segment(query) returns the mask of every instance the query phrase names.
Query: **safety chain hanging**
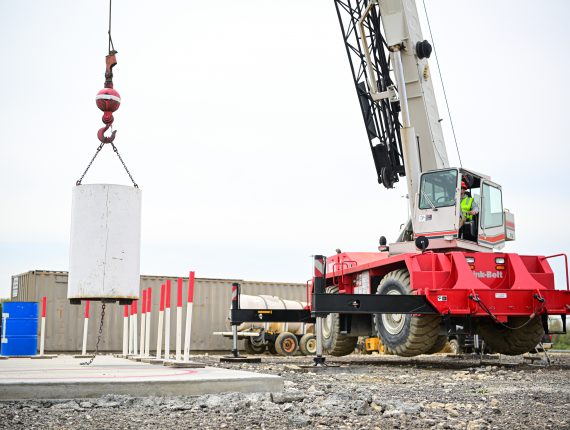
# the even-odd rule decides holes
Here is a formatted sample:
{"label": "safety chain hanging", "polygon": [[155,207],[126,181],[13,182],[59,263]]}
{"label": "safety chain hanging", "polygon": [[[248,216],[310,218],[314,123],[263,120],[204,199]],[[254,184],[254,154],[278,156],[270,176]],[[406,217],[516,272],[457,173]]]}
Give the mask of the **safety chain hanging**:
{"label": "safety chain hanging", "polygon": [[80,365],[83,365],[88,366],[92,364],[99,351],[99,344],[102,336],[105,312],[105,307],[106,307],[105,303],[102,303],[102,307],[100,324],[96,344],[95,351],[93,355],[90,359],[90,360],[85,362],[81,362]]}
{"label": "safety chain hanging", "polygon": [[[106,67],[104,88],[96,94],[96,105],[103,113],[102,122],[106,125],[99,129],[97,134],[100,144],[90,162],[80,178],[76,181],[76,185],[80,185],[84,177],[106,142],[112,145],[113,150],[117,155],[132,182],[134,187],[139,188],[114,144],[114,141],[117,131],[113,129],[114,118],[113,113],[118,110],[121,102],[120,94],[114,89],[113,82],[113,68],[117,63],[116,56],[117,52],[114,48],[111,35],[111,18],[112,0],[110,0],[109,13],[109,26],[108,35],[109,43],[108,54],[106,57]],[[105,132],[110,129],[112,134],[105,136]]]}

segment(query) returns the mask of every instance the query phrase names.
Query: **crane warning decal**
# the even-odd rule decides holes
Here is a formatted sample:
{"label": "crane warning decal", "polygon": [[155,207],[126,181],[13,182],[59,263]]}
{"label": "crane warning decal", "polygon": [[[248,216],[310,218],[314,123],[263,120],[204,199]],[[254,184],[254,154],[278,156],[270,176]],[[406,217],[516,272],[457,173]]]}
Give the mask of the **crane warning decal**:
{"label": "crane warning decal", "polygon": [[354,289],[354,294],[369,294],[371,293],[370,288],[370,276],[369,271],[365,271],[363,272],[358,274],[357,277],[356,281],[356,285]]}

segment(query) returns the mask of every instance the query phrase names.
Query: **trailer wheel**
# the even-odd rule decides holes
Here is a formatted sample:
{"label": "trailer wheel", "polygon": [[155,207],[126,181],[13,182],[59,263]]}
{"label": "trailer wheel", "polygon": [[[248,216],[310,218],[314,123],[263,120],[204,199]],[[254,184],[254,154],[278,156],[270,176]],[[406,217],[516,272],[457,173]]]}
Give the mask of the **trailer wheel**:
{"label": "trailer wheel", "polygon": [[251,338],[249,338],[244,342],[245,346],[246,353],[251,354],[263,354],[266,348],[266,345],[262,344],[260,345],[256,345],[252,342]]}
{"label": "trailer wheel", "polygon": [[277,355],[276,347],[275,346],[275,342],[273,341],[269,341],[267,345],[267,349],[271,355]]}
{"label": "trailer wheel", "polygon": [[[414,316],[410,314],[374,314],[374,320],[376,331],[387,351],[400,356],[414,356],[429,353],[440,339],[441,316],[437,315]],[[409,272],[404,269],[389,272],[381,281],[377,290],[377,294],[390,294],[399,295],[412,293]]]}
{"label": "trailer wheel", "polygon": [[[358,341],[358,337],[345,335],[340,333],[340,319],[339,314],[335,313],[327,314],[327,317],[323,319],[322,327],[323,349],[326,353],[335,356],[343,356],[351,354],[355,349]],[[326,294],[338,294],[338,286],[330,286],[326,288]]]}
{"label": "trailer wheel", "polygon": [[461,346],[458,339],[453,339],[449,340],[449,349],[451,354],[460,355],[462,352]]}
{"label": "trailer wheel", "polygon": [[297,351],[298,347],[298,342],[296,336],[289,332],[281,332],[277,337],[275,341],[275,347],[277,354],[284,356],[291,356]]}
{"label": "trailer wheel", "polygon": [[316,355],[316,336],[311,333],[307,333],[302,336],[300,340],[299,347],[300,350],[303,355]]}
{"label": "trailer wheel", "polygon": [[[518,355],[523,354],[536,347],[544,335],[544,329],[540,317],[535,317],[525,326],[515,330],[509,329],[494,322],[489,318],[480,321],[478,325],[478,330],[486,345],[495,353],[499,353],[507,355]],[[519,327],[529,320],[527,317],[510,317],[507,324],[511,327]]]}

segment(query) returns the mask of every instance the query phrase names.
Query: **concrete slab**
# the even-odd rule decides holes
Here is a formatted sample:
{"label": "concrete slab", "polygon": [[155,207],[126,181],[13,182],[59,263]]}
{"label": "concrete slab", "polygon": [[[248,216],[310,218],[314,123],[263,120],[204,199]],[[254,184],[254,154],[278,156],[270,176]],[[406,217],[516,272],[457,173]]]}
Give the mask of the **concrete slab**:
{"label": "concrete slab", "polygon": [[56,355],[38,355],[30,357],[32,359],[52,359],[58,356]]}
{"label": "concrete slab", "polygon": [[31,355],[11,355],[7,356],[0,356],[1,357],[4,359],[21,358],[29,358],[34,357]]}
{"label": "concrete slab", "polygon": [[13,359],[0,361],[0,400],[21,399],[58,399],[99,397],[106,394],[124,394],[138,397],[176,395],[196,395],[226,392],[280,392],[283,387],[282,377],[250,372],[210,367],[185,369],[134,362],[110,356],[98,356],[91,366],[83,366],[71,356],[60,356],[50,360]]}
{"label": "concrete slab", "polygon": [[164,361],[164,366],[166,366],[178,368],[202,368],[206,367],[204,364],[195,362],[186,362],[182,361],[168,360],[169,361]]}

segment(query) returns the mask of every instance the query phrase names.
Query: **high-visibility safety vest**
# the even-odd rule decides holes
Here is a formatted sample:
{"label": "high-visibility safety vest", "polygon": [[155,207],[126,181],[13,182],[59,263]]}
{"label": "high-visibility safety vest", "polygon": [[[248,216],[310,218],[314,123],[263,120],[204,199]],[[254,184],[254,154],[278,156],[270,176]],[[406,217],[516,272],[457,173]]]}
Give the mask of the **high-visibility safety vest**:
{"label": "high-visibility safety vest", "polygon": [[465,196],[461,201],[461,208],[462,214],[465,220],[469,221],[473,219],[473,215],[467,214],[467,212],[471,211],[472,203],[474,199],[471,197]]}

